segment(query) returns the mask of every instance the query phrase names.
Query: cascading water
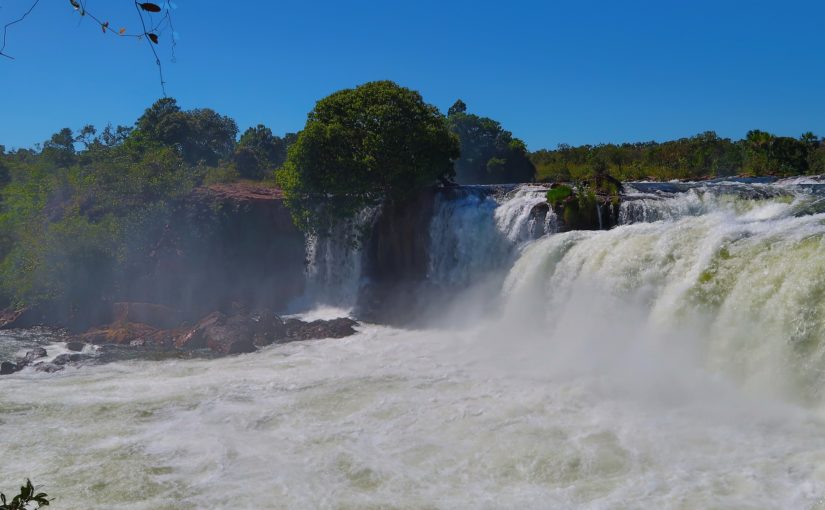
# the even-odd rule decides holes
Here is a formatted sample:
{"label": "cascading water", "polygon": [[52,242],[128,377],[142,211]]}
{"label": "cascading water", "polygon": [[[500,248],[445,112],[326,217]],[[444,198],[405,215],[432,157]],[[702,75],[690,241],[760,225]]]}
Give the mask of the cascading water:
{"label": "cascading water", "polygon": [[545,196],[546,188],[534,186],[522,186],[510,191],[491,187],[467,187],[438,195],[434,214],[430,227],[430,268],[427,279],[439,286],[454,287],[467,285],[489,272],[505,269],[511,264],[518,249],[528,242],[548,233],[556,232],[558,227],[554,213],[548,208],[543,209],[539,215],[535,209],[541,204],[546,204]]}
{"label": "cascading water", "polygon": [[330,306],[350,310],[356,302],[362,277],[363,255],[362,245],[359,241],[365,231],[367,231],[379,212],[378,207],[364,209],[355,219],[335,228],[330,235],[322,236],[307,235],[306,249],[307,267],[307,290],[299,303],[293,304],[298,308],[304,308],[308,306]]}
{"label": "cascading water", "polygon": [[608,231],[556,233],[555,220],[542,204],[541,188],[459,190],[437,199],[430,230],[433,242],[429,278],[457,288],[491,271],[503,270],[495,312],[465,328],[404,330],[366,324],[355,337],[275,346],[253,354],[213,360],[131,361],[46,375],[26,370],[0,380],[0,429],[4,443],[2,479],[13,482],[30,476],[57,497],[53,508],[148,509],[176,504],[196,508],[750,508],[821,509],[825,507],[825,217],[818,180],[771,183],[631,184],[622,209],[622,225]]}
{"label": "cascading water", "polygon": [[758,208],[767,200],[776,208],[803,214],[817,211],[804,209],[819,198],[805,192],[797,184],[775,185],[761,183],[753,184],[735,182],[707,183],[632,183],[626,186],[626,193],[620,209],[619,224],[662,221],[671,221],[687,216],[698,216],[723,211],[734,213],[743,213]]}
{"label": "cascading water", "polygon": [[[522,186],[515,189],[503,189],[486,186],[470,186],[445,190],[436,195],[434,211],[429,226],[430,246],[427,280],[436,287],[453,290],[466,286],[487,273],[505,269],[511,264],[518,249],[528,242],[559,229],[554,211],[547,208],[536,211],[536,207],[545,203],[546,188],[538,186]],[[380,208],[371,208],[364,211],[353,221],[339,227],[329,236],[321,237],[309,236],[307,240],[307,268],[308,290],[297,306],[322,304],[351,310],[357,300],[359,289],[365,277],[363,244],[354,242],[362,232],[367,231],[380,213]]]}

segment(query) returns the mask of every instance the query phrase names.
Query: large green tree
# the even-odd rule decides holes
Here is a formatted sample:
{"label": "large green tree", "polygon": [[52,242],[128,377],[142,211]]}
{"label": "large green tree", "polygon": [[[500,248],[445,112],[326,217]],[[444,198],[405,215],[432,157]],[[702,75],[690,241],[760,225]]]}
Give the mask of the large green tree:
{"label": "large green tree", "polygon": [[500,123],[492,119],[467,113],[465,103],[460,99],[448,110],[448,122],[451,130],[459,137],[461,156],[455,163],[456,179],[460,184],[488,184],[530,182],[535,178],[535,168],[528,156],[525,144],[519,139],[513,137],[512,133],[503,129]]}
{"label": "large green tree", "polygon": [[333,225],[354,215],[360,210],[384,200],[402,201],[414,194],[423,187],[453,176],[453,160],[459,156],[458,140],[449,130],[444,116],[433,106],[424,102],[419,93],[389,81],[375,81],[337,92],[319,101],[310,113],[305,127],[289,150],[287,160],[277,176],[298,227],[314,233],[326,233]]}

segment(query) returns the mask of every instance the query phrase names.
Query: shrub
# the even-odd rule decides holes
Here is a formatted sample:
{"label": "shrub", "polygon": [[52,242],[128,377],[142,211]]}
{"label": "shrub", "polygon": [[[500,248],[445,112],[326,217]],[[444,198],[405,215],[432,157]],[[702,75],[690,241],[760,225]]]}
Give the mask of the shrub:
{"label": "shrub", "polygon": [[546,196],[547,200],[551,207],[555,208],[565,199],[569,197],[573,194],[573,190],[569,186],[563,185],[558,186],[548,190]]}
{"label": "shrub", "polygon": [[[46,493],[39,493],[35,494],[36,487],[32,485],[31,481],[27,479],[26,485],[20,487],[20,493],[13,498],[9,503],[5,494],[0,493],[0,510],[27,510],[36,509],[44,506],[48,506],[50,502]],[[32,502],[35,506],[32,507]]]}

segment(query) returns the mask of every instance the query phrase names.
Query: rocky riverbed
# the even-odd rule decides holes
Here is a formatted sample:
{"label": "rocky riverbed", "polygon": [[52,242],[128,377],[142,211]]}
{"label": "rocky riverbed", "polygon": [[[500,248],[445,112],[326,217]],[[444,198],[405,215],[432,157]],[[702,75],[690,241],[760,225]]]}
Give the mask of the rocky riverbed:
{"label": "rocky riverbed", "polygon": [[[111,324],[93,328],[81,334],[73,334],[59,330],[47,330],[50,335],[38,337],[48,339],[48,345],[33,345],[25,343],[26,332],[13,329],[19,324],[14,320],[7,320],[3,327],[11,330],[11,337],[17,331],[20,338],[20,348],[16,353],[5,352],[6,360],[0,360],[0,375],[6,375],[28,368],[48,372],[60,371],[67,366],[88,363],[103,363],[122,359],[139,358],[160,359],[172,357],[212,357],[253,352],[268,345],[323,338],[341,338],[356,334],[357,321],[344,317],[326,320],[305,321],[295,318],[284,318],[265,310],[228,314],[217,311],[209,314],[193,324],[180,320],[178,311],[160,305],[145,303],[115,303],[113,315],[116,319]],[[26,313],[7,313],[6,317],[25,318]]]}

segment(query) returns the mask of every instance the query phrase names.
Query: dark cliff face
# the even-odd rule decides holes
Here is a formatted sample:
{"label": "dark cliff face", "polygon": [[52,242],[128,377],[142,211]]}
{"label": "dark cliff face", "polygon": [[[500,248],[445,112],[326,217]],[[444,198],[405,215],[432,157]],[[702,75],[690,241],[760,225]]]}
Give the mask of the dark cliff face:
{"label": "dark cliff face", "polygon": [[423,307],[421,287],[425,284],[428,272],[430,243],[429,226],[432,218],[436,189],[427,189],[413,199],[403,203],[389,203],[384,205],[366,241],[364,258],[364,283],[359,294],[356,315],[366,320],[383,323],[406,323]]}
{"label": "dark cliff face", "polygon": [[164,226],[156,244],[136,268],[136,277],[127,282],[124,289],[127,300],[159,303],[180,310],[185,317],[194,319],[216,310],[227,311],[258,308],[282,311],[288,302],[303,293],[305,276],[304,267],[304,235],[294,227],[279,192],[273,189],[241,184],[209,186],[196,190],[188,200],[179,206],[174,217]]}
{"label": "dark cliff face", "polygon": [[113,304],[119,302],[139,302],[163,305],[175,310],[183,321],[194,321],[213,311],[235,312],[260,308],[281,312],[292,299],[302,295],[305,282],[305,246],[303,234],[295,228],[278,190],[261,186],[238,183],[199,188],[183,200],[168,206],[164,219],[149,230],[135,233],[120,268],[116,272],[107,267],[94,268],[82,281],[82,292],[74,293],[75,298],[43,303],[22,313],[7,311],[5,315],[0,314],[0,326],[23,327],[42,325],[61,327],[77,332],[113,321]]}

